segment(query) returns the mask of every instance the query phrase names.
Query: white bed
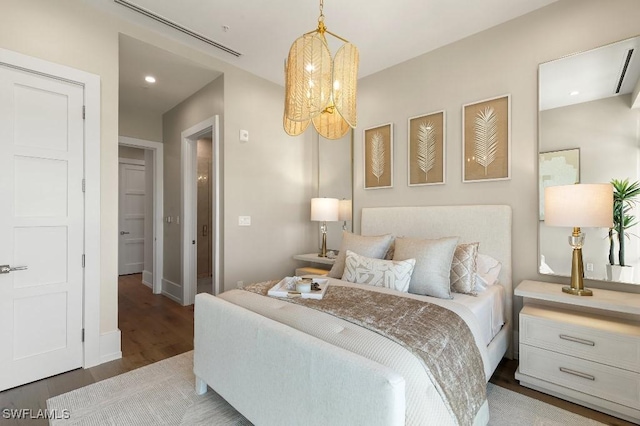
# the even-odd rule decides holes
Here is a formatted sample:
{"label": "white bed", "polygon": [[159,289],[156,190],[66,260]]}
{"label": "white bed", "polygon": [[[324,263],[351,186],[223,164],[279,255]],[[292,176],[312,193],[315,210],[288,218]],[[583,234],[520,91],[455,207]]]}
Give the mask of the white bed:
{"label": "white bed", "polygon": [[[445,406],[439,399],[422,366],[408,350],[387,338],[339,318],[284,301],[234,289],[218,298],[200,294],[196,300],[194,369],[199,392],[204,392],[208,384],[251,421],[258,424],[455,424]],[[481,352],[487,380],[504,355],[510,358],[511,314],[511,209],[507,206],[446,206],[442,207],[376,208],[362,209],[362,235],[392,234],[399,236],[430,239],[458,235],[461,242],[480,242],[480,252],[492,256],[502,264],[499,282],[502,289],[492,288],[478,297],[456,294],[453,301],[410,295],[405,297],[424,299],[451,309],[466,321]],[[472,424],[485,425],[488,421],[488,406],[485,402]],[[495,305],[503,302],[504,326],[499,327],[501,310]],[[330,285],[359,286],[335,280]],[[385,289],[375,289],[381,292],[392,292]]]}

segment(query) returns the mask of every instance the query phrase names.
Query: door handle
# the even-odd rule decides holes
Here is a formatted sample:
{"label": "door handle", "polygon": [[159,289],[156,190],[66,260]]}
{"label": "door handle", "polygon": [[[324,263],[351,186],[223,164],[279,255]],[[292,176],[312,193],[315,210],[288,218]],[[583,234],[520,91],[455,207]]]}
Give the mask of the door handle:
{"label": "door handle", "polygon": [[9,265],[0,265],[0,274],[7,274],[13,271],[19,271],[26,270],[29,268],[26,266],[22,266],[12,267]]}
{"label": "door handle", "polygon": [[120,235],[125,235],[130,234],[130,232],[124,231],[120,231]]}

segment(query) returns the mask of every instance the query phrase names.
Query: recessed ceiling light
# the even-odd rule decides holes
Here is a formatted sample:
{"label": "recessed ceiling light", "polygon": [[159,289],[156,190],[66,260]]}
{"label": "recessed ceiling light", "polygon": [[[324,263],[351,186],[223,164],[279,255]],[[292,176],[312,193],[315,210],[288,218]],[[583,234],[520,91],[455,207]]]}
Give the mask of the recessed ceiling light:
{"label": "recessed ceiling light", "polygon": [[580,92],[576,90],[577,91],[574,91],[570,92],[570,96],[575,96],[579,94]]}
{"label": "recessed ceiling light", "polygon": [[156,81],[155,77],[149,75],[145,77],[145,81],[149,83],[155,83]]}

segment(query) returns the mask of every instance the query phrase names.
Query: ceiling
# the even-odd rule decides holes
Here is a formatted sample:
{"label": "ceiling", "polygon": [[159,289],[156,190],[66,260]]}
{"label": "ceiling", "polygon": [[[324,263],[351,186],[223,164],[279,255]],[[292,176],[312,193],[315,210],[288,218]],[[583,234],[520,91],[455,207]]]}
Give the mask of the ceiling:
{"label": "ceiling", "polygon": [[[219,76],[220,72],[210,70],[184,58],[142,42],[133,38],[121,35],[119,42],[119,101],[121,109],[132,110],[143,110],[148,113],[163,114]],[[146,83],[144,79],[148,74],[156,78],[156,82],[152,84]]]}
{"label": "ceiling", "polygon": [[[125,0],[130,3],[241,53],[238,58],[119,4],[114,0],[84,0],[91,4],[125,19],[161,32],[261,77],[282,85],[284,61],[292,42],[301,35],[316,28],[319,11],[319,0],[255,0],[249,1],[227,0]],[[552,3],[557,0],[380,0],[375,2],[368,0],[326,0],[324,7],[325,22],[328,29],[354,43],[360,49],[360,66],[359,77],[363,77],[456,41]]]}
{"label": "ceiling", "polygon": [[[621,95],[632,93],[640,78],[640,36],[611,44],[582,53],[546,63],[541,65],[539,74],[540,90],[540,100],[539,107],[541,111]],[[630,49],[634,51],[633,52],[620,87],[619,93],[615,93]]]}

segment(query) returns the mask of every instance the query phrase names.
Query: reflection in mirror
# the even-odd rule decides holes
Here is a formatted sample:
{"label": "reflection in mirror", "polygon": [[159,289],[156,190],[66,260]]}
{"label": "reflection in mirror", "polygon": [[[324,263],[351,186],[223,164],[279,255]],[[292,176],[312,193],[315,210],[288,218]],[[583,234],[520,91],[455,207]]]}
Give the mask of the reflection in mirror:
{"label": "reflection in mirror", "polygon": [[[640,37],[623,41],[543,64],[539,68],[539,190],[542,199],[544,187],[572,183],[608,183],[614,179],[634,182],[640,180],[639,166],[640,152]],[[626,230],[625,246],[625,267],[609,264],[609,229],[583,228],[586,238],[583,254],[586,279],[640,283],[640,224]],[[567,240],[570,229],[546,226],[543,220],[543,206],[541,202],[539,233],[539,271],[543,274],[570,276],[572,252]],[[619,264],[617,235],[613,232],[615,264]],[[627,214],[640,219],[637,207],[631,207]]]}
{"label": "reflection in mirror", "polygon": [[347,231],[352,232],[351,204],[348,200],[352,200],[352,157],[353,129],[342,138],[337,140],[328,140],[319,135],[318,148],[318,196],[346,200],[341,202],[341,220],[337,222],[327,222],[327,250],[338,250],[342,239],[342,231],[345,226]]}

